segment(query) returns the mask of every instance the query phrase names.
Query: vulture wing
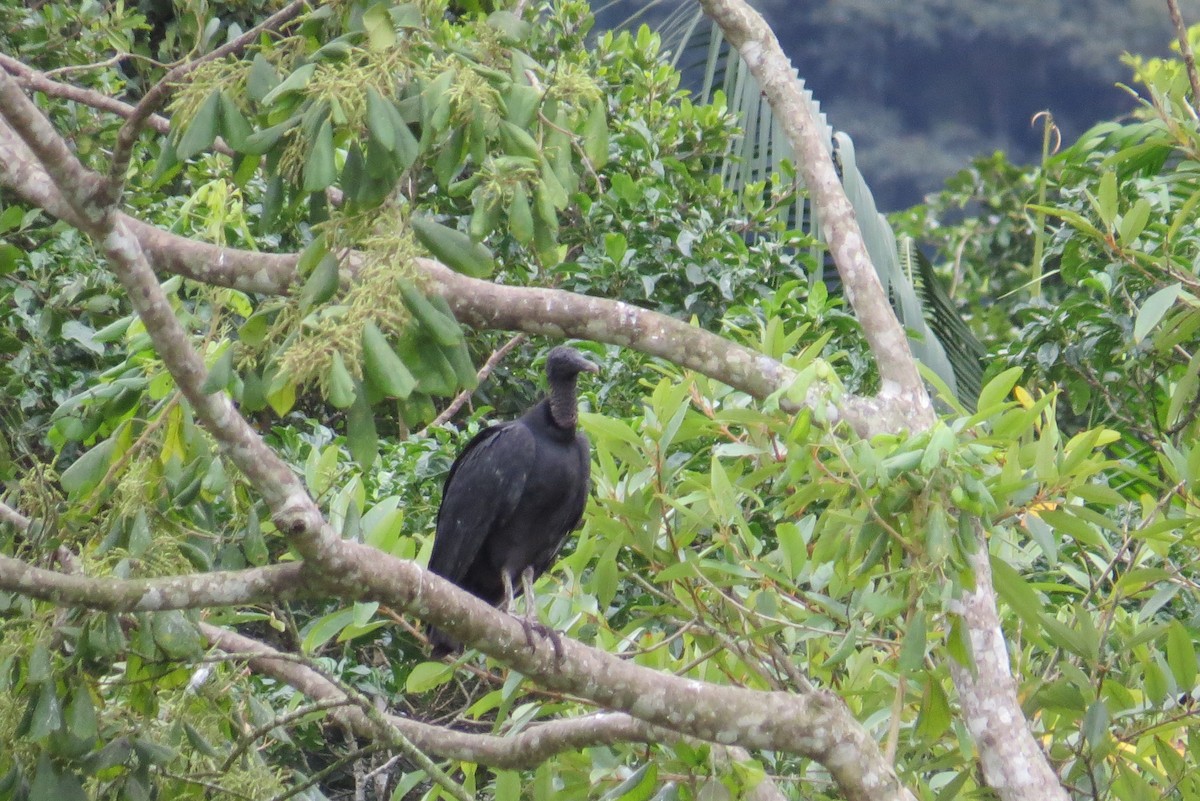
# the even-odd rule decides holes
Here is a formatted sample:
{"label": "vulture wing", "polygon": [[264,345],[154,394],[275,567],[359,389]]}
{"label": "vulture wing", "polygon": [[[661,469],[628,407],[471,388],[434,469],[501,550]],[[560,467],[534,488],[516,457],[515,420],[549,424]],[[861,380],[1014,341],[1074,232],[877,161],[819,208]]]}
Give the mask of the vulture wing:
{"label": "vulture wing", "polygon": [[454,463],[445,482],[434,545],[429,565],[431,571],[455,583],[460,583],[490,534],[507,522],[519,505],[535,456],[536,447],[533,434],[519,421],[489,427],[478,433],[467,445]]}

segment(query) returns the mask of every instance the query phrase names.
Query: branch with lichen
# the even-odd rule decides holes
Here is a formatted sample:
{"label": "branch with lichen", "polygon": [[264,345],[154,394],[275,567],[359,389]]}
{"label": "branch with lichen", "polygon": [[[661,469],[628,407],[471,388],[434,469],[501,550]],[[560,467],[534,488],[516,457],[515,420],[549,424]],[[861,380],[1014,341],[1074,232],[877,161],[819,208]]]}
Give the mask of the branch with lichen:
{"label": "branch with lichen", "polygon": [[[96,207],[100,214],[84,216],[82,229],[101,243],[104,254],[126,290],[157,351],[202,424],[266,500],[276,524],[312,567],[313,588],[346,600],[373,599],[419,616],[551,689],[572,693],[610,709],[626,712],[647,723],[706,740],[785,752],[812,758],[826,767],[849,799],[910,798],[869,733],[859,725],[843,702],[831,693],[786,694],[723,686],[662,673],[631,663],[564,637],[560,650],[543,637],[532,643],[522,623],[415,564],[335,536],[299,480],[245,421],[224,392],[204,392],[206,372],[156,278],[135,231],[109,209]],[[778,374],[784,368],[766,357],[673,319],[626,306],[545,290],[528,290],[508,302],[518,317],[525,302],[553,319],[542,326],[558,327],[563,304],[581,303],[580,311],[593,316],[573,320],[588,335],[637,344],[653,353],[670,353],[763,390],[764,370]],[[14,102],[0,111],[35,153],[40,150],[25,133],[41,131],[49,125],[19,90],[6,92]],[[79,196],[87,187],[56,182],[68,208],[86,207],[95,200]],[[458,278],[440,265],[426,264],[432,275],[453,288]],[[8,76],[0,72],[0,93],[16,86]],[[691,356],[679,340],[703,343]],[[497,286],[491,306],[504,297]],[[484,300],[465,298],[463,308]]]}
{"label": "branch with lichen", "polygon": [[[394,714],[383,715],[388,724],[401,732],[420,750],[443,758],[466,761],[503,769],[526,769],[534,767],[557,754],[584,748],[627,742],[655,743],[672,740],[674,733],[651,726],[623,713],[598,713],[584,717],[533,724],[518,732],[501,735],[473,734],[417,721]],[[247,660],[254,670],[283,682],[315,701],[338,704],[347,700],[342,690],[312,669],[258,641],[202,622],[200,630],[213,646],[225,652],[254,655]],[[348,706],[333,713],[334,717],[363,737],[374,737],[373,726],[360,709]]]}

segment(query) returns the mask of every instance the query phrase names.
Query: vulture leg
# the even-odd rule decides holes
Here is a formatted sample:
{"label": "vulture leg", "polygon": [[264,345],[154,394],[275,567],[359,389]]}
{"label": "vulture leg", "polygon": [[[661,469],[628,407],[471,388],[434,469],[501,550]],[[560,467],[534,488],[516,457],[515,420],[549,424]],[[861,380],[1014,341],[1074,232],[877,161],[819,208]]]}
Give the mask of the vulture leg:
{"label": "vulture leg", "polygon": [[[518,617],[523,627],[528,645],[531,649],[535,648],[533,637],[534,631],[550,640],[555,652],[556,662],[562,662],[564,657],[561,638],[558,632],[538,620],[536,599],[533,590],[533,568],[529,567],[522,571],[521,578],[526,608],[524,617]],[[501,574],[505,591],[505,609],[515,617],[515,602],[512,581],[506,570]]]}

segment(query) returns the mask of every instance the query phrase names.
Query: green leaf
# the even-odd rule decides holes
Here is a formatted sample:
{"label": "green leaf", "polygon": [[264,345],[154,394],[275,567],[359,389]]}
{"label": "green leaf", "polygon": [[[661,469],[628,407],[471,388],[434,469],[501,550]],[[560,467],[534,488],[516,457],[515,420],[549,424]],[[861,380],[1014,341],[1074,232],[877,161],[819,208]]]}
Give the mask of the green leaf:
{"label": "green leaf", "polygon": [[657,762],[649,761],[636,770],[623,782],[602,796],[600,801],[649,801],[657,783]]}
{"label": "green leaf", "polygon": [[1081,730],[1090,747],[1094,750],[1099,748],[1104,742],[1108,734],[1109,716],[1107,706],[1102,698],[1098,698],[1089,705],[1082,722]]}
{"label": "green leaf", "polygon": [[355,607],[347,607],[321,617],[310,627],[301,642],[301,647],[304,652],[311,654],[316,652],[343,629],[354,622],[355,614]]}
{"label": "green leaf", "polygon": [[926,616],[924,610],[919,610],[913,616],[904,637],[898,661],[898,665],[901,670],[910,672],[918,670],[923,666],[926,649]]}
{"label": "green leaf", "polygon": [[1133,330],[1133,336],[1135,344],[1139,344],[1158,324],[1180,296],[1182,289],[1181,284],[1175,283],[1157,291],[1146,299],[1138,311]]}
{"label": "green leaf", "polygon": [[1118,207],[1118,198],[1116,177],[1115,172],[1107,171],[1102,175],[1096,199],[1096,206],[1097,212],[1106,229],[1111,229],[1117,215]]}
{"label": "green leaf", "polygon": [[1026,625],[1040,627],[1043,604],[1037,594],[1017,571],[1001,558],[993,556],[990,561],[993,573],[994,586],[999,596],[1007,603]]}
{"label": "green leaf", "polygon": [[202,393],[211,394],[222,391],[228,387],[233,375],[233,347],[229,346],[219,355],[210,368],[201,388]]}
{"label": "green leaf", "polygon": [[383,98],[374,87],[368,86],[367,91],[366,118],[369,132],[380,144],[389,151],[394,151],[397,142],[396,131],[390,107],[391,103]]}
{"label": "green leaf", "polygon": [[113,457],[116,445],[116,437],[110,437],[86,452],[62,473],[60,481],[69,496],[83,495],[91,491],[107,473]]}
{"label": "green leaf", "polygon": [[410,223],[415,234],[423,246],[427,248],[433,257],[456,271],[478,278],[485,277],[491,274],[495,267],[492,253],[483,245],[474,241],[466,234],[423,217],[413,217]]}
{"label": "green leaf", "polygon": [[1078,231],[1096,240],[1105,240],[1104,234],[1079,213],[1065,209],[1035,204],[1030,204],[1026,207],[1031,211],[1038,212],[1062,219]]}
{"label": "green leaf", "polygon": [[410,672],[405,681],[406,692],[416,694],[427,692],[440,686],[451,680],[454,674],[452,666],[441,662],[423,662],[416,665]]}
{"label": "green leaf", "polygon": [[363,470],[369,470],[378,455],[378,437],[374,419],[365,391],[361,390],[356,392],[356,397],[347,414],[346,442],[352,456]]}
{"label": "green leaf", "polygon": [[253,132],[251,127],[234,101],[227,92],[221,91],[220,98],[221,134],[228,146],[236,151],[240,151],[245,145],[246,140]]}
{"label": "green leaf", "polygon": [[273,89],[262,98],[262,105],[268,107],[273,105],[286,94],[300,91],[305,88],[315,73],[316,63],[308,63],[297,68]]}
{"label": "green leaf", "polygon": [[534,239],[534,222],[526,188],[522,182],[513,187],[513,194],[508,211],[509,229],[514,238],[517,242],[527,245]]}
{"label": "green leaf", "polygon": [[305,164],[303,189],[307,192],[315,192],[323,190],[332,184],[336,177],[336,170],[332,134],[332,126],[330,120],[326,119],[321,125],[313,142]]}
{"label": "green leaf", "polygon": [[168,658],[181,660],[197,657],[203,652],[205,641],[194,625],[181,610],[169,610],[151,614],[153,638],[155,643]]}
{"label": "green leaf", "polygon": [[1179,688],[1183,692],[1190,692],[1196,687],[1197,665],[1197,657],[1191,636],[1181,622],[1173,619],[1168,625],[1166,650],[1167,656],[1167,662]]}
{"label": "green leaf", "polygon": [[220,91],[213,90],[207,97],[197,110],[189,125],[180,138],[175,150],[177,157],[181,160],[186,160],[210,147],[214,142],[218,128],[220,109]]}
{"label": "green leaf", "polygon": [[355,398],[355,382],[346,367],[344,360],[340,351],[333,351],[327,381],[327,399],[335,408],[344,409],[350,407]]}
{"label": "green leaf", "polygon": [[496,770],[495,775],[494,791],[493,797],[497,799],[518,799],[522,797],[521,773],[511,770]]}
{"label": "green leaf", "polygon": [[364,377],[383,395],[400,399],[407,399],[416,387],[416,380],[408,368],[391,347],[374,322],[367,320],[363,330],[363,367]]}
{"label": "green leaf", "polygon": [[1149,219],[1151,208],[1150,202],[1144,198],[1139,198],[1134,204],[1122,217],[1118,234],[1120,243],[1127,246],[1135,240],[1143,231]]}
{"label": "green leaf", "polygon": [[615,596],[619,578],[617,566],[619,547],[609,546],[597,563],[592,578],[592,591],[596,597],[601,609],[608,608]]}
{"label": "green leaf", "polygon": [[29,738],[34,741],[43,741],[53,734],[61,730],[63,723],[61,706],[57,693],[55,683],[51,681],[42,684],[30,721]]}
{"label": "green leaf", "polygon": [[1002,372],[989,381],[981,390],[977,405],[979,415],[986,417],[998,412],[1000,404],[1004,402],[1009,396],[1021,375],[1024,368],[1018,367],[1013,367]]}
{"label": "green leaf", "polygon": [[249,98],[256,102],[261,102],[279,83],[279,78],[274,68],[264,54],[260,52],[254,56],[247,78],[246,88]]}
{"label": "green leaf", "polygon": [[67,732],[72,736],[80,740],[93,741],[97,736],[98,730],[97,717],[90,693],[85,685],[78,684],[67,707],[65,717]]}
{"label": "green leaf", "polygon": [[389,4],[380,2],[370,7],[362,16],[363,27],[367,34],[369,47],[373,50],[388,50],[395,46],[397,41],[397,36],[389,10]]}
{"label": "green leaf", "polygon": [[588,116],[583,133],[584,139],[583,144],[584,152],[594,170],[599,170],[604,167],[608,160],[609,139],[605,105],[603,98],[594,104]]}
{"label": "green leaf", "polygon": [[951,723],[951,712],[949,702],[940,682],[931,678],[925,684],[925,692],[922,698],[915,729],[918,736],[922,741],[927,742],[938,740],[948,731]]}
{"label": "green leaf", "polygon": [[328,301],[338,289],[340,275],[338,257],[332,253],[325,253],[309,275],[300,292],[298,299],[301,313],[306,313],[314,306]]}

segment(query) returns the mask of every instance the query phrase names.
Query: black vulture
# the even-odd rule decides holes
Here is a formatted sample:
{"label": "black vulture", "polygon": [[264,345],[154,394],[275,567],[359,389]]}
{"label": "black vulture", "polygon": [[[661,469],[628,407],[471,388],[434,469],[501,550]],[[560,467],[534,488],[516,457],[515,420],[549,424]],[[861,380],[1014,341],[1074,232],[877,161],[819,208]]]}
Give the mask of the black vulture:
{"label": "black vulture", "polygon": [[[527,610],[523,623],[530,646],[536,629],[550,638],[559,654],[562,646],[554,632],[536,622],[532,583],[552,563],[568,533],[580,525],[590,486],[590,445],[585,435],[577,430],[577,377],[580,372],[598,373],[597,366],[566,345],[552,348],[546,362],[549,394],[517,419],[485,428],[471,439],[454,462],[445,481],[429,570],[496,607],[503,602],[511,613],[514,598],[525,591]],[[430,626],[428,631],[434,657],[458,651],[461,646],[442,631]]]}

